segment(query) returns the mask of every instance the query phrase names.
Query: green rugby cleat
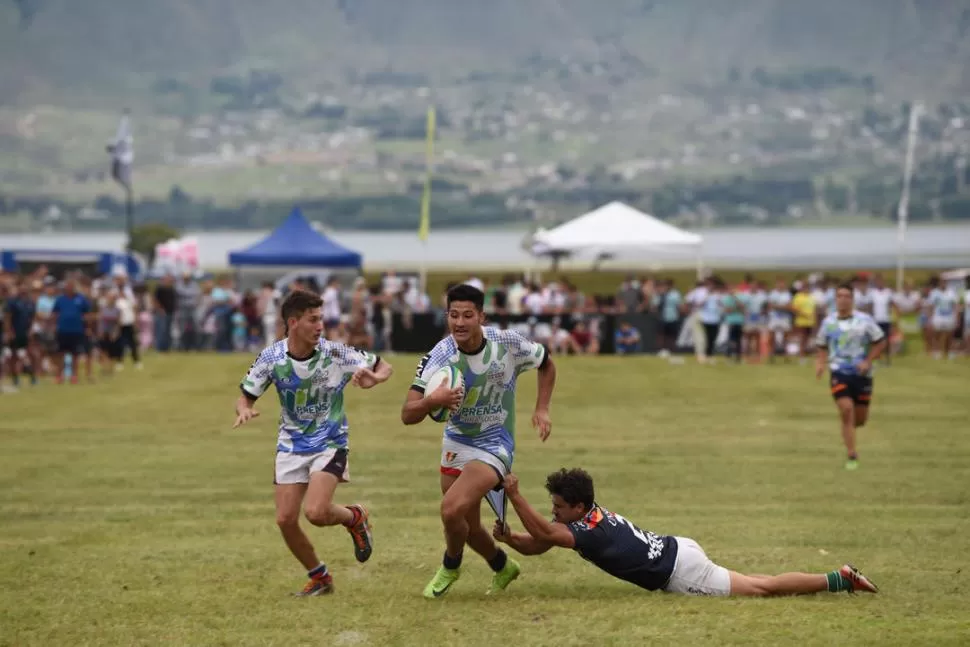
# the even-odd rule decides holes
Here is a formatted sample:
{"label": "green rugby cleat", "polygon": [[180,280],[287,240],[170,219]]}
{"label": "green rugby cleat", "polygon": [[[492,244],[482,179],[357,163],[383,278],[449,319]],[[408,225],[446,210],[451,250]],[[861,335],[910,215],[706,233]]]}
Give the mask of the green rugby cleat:
{"label": "green rugby cleat", "polygon": [[487,595],[495,594],[504,590],[516,579],[519,577],[521,570],[520,565],[513,559],[507,558],[506,564],[502,570],[494,573],[490,587],[486,592]]}
{"label": "green rugby cleat", "polygon": [[436,599],[442,597],[460,577],[460,569],[448,569],[443,566],[440,566],[434,577],[425,588],[423,592],[424,597],[428,599]]}

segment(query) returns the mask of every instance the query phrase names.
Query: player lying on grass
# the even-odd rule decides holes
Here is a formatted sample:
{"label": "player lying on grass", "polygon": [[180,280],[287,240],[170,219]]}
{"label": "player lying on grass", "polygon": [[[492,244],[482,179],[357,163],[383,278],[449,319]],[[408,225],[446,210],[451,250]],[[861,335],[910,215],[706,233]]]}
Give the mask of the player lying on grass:
{"label": "player lying on grass", "polygon": [[[552,431],[549,408],[556,378],[555,366],[546,349],[515,332],[484,326],[484,293],[471,285],[458,285],[447,293],[449,335],[437,344],[420,362],[401,413],[402,422],[407,425],[418,424],[433,410],[446,406],[454,411],[445,424],[440,466],[440,481],[442,493],[441,516],[445,532],[446,548],[441,566],[422,592],[427,599],[442,597],[459,578],[464,549],[466,545],[484,558],[494,573],[489,593],[504,590],[520,573],[519,565],[498,548],[480,520],[481,501],[491,491],[501,489],[503,478],[510,471],[515,449],[515,404],[517,377],[532,368],[538,371],[537,397],[532,422],[544,442]],[[442,386],[425,397],[425,388],[433,374],[445,366],[455,366],[463,375],[464,389]]]}
{"label": "player lying on grass", "polygon": [[281,304],[281,313],[286,326],[286,338],[264,349],[259,355],[241,384],[242,393],[237,402],[235,428],[258,415],[253,403],[272,385],[276,386],[281,406],[274,481],[277,523],[287,546],[307,570],[310,580],[298,595],[307,596],[329,593],[333,590],[333,580],[325,564],[319,560],[311,543],[299,525],[301,504],[308,522],[317,526],[344,525],[353,537],[356,560],[366,562],[373,550],[367,510],[361,505],[342,506],[332,503],[337,484],[349,481],[348,454],[348,426],[344,405],[344,389],[349,384],[366,389],[386,381],[392,373],[391,365],[377,356],[323,338],[322,299],[312,292],[294,290]]}
{"label": "player lying on grass", "polygon": [[642,530],[626,519],[596,504],[592,477],[581,469],[563,470],[548,475],[546,487],[552,499],[554,522],[549,522],[529,504],[519,491],[517,478],[512,473],[505,477],[505,492],[528,533],[512,533],[507,525],[496,522],[492,536],[524,555],[542,554],[554,546],[572,549],[607,573],[646,589],[694,595],[723,596],[767,596],[805,594],[820,592],[857,591],[877,592],[877,587],[850,564],[826,574],[788,573],[777,575],[746,575],[727,569],[712,562],[695,540],[683,537],[661,536]]}

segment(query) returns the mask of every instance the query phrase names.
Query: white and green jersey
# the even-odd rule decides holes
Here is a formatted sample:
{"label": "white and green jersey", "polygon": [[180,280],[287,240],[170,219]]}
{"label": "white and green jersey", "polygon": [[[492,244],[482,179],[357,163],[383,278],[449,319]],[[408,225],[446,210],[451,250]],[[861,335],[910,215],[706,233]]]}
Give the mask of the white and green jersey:
{"label": "white and green jersey", "polygon": [[264,394],[271,384],[276,386],[281,406],[277,451],[300,454],[318,453],[332,447],[346,448],[348,428],[345,412],[343,391],[353,375],[360,368],[375,368],[380,360],[377,356],[342,344],[321,339],[309,358],[297,359],[290,354],[285,339],[265,348],[258,356],[240,385],[243,392],[254,399]]}
{"label": "white and green jersey", "polygon": [[836,311],[830,314],[822,321],[816,336],[816,347],[828,351],[829,368],[831,372],[846,375],[860,375],[864,377],[871,377],[872,369],[860,374],[858,364],[865,360],[873,346],[883,340],[885,335],[872,316],[867,313],[856,310],[849,317],[841,318]]}
{"label": "white and green jersey", "polygon": [[431,375],[446,366],[455,366],[462,375],[465,387],[465,396],[460,408],[445,423],[444,437],[459,443],[481,449],[497,457],[510,469],[514,453],[515,419],[515,397],[517,376],[528,370],[539,368],[547,361],[547,351],[541,344],[530,341],[515,331],[484,327],[482,347],[475,354],[468,354],[461,351],[451,335],[438,343],[419,363],[411,388],[423,394]]}

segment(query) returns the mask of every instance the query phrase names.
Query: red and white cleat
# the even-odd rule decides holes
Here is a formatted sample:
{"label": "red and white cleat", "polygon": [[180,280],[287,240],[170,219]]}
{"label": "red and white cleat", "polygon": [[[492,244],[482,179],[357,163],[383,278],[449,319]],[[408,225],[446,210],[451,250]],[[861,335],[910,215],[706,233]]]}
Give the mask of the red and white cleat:
{"label": "red and white cleat", "polygon": [[864,591],[871,593],[878,593],[878,587],[851,564],[845,564],[840,568],[839,573],[843,578],[851,583],[853,588],[850,592]]}

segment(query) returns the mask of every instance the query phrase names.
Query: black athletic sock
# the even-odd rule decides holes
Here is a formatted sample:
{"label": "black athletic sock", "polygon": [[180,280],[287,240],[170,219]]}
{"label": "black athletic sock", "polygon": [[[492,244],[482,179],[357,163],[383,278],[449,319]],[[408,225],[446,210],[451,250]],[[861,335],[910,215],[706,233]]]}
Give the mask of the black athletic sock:
{"label": "black athletic sock", "polygon": [[457,569],[461,566],[462,558],[462,552],[456,557],[452,558],[446,551],[443,558],[443,564],[444,568],[451,570]]}
{"label": "black athletic sock", "polygon": [[498,572],[504,568],[507,562],[507,554],[502,550],[498,548],[496,555],[492,559],[488,560],[488,564],[493,571]]}

